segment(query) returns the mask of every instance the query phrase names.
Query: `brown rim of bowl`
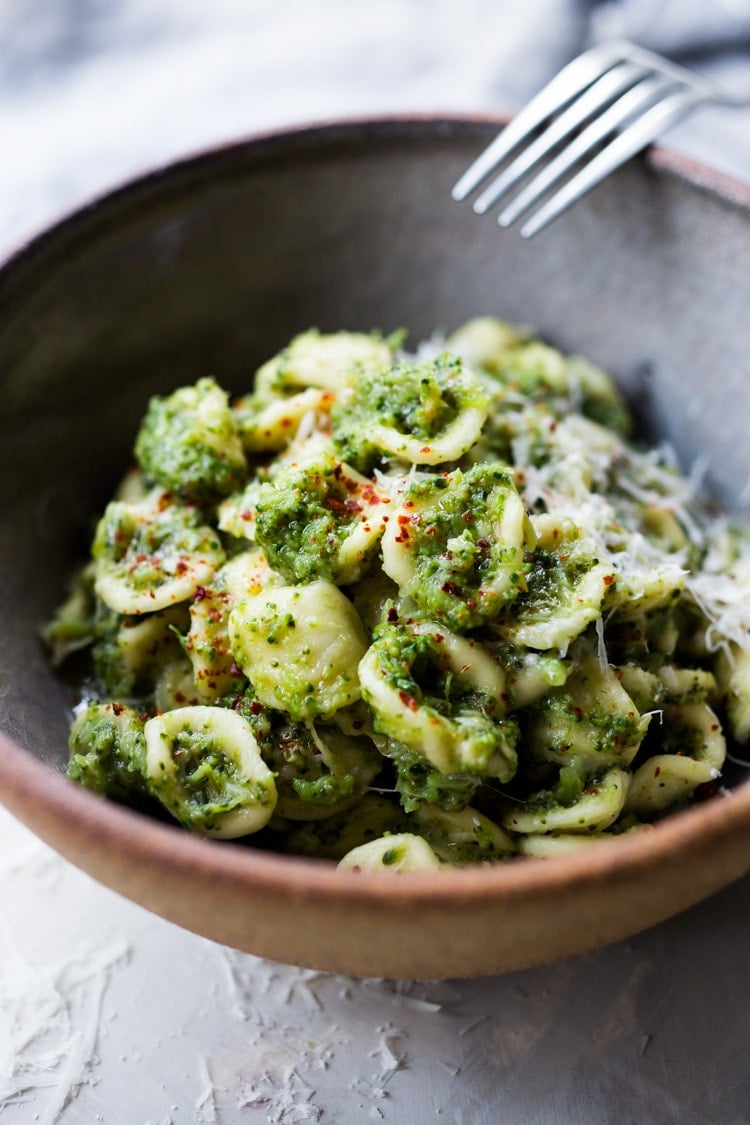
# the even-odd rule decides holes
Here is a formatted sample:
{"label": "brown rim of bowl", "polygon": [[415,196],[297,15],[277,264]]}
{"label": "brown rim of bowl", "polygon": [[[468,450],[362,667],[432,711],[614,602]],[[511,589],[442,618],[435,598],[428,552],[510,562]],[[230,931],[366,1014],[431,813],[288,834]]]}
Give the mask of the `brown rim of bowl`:
{"label": "brown rim of bowl", "polygon": [[[677,854],[687,860],[692,847],[709,848],[740,835],[750,838],[750,784],[742,784],[724,796],[716,796],[669,816],[649,831],[637,832],[579,852],[543,860],[525,859],[479,867],[448,868],[436,873],[402,873],[395,879],[338,869],[331,861],[283,855],[229,842],[204,839],[93,794],[70,781],[50,767],[34,761],[28,753],[0,733],[0,798],[10,811],[54,846],[58,835],[107,854],[127,855],[129,865],[151,869],[173,879],[179,875],[231,885],[247,892],[273,890],[281,898],[326,900],[346,894],[354,904],[409,906],[415,909],[458,897],[464,905],[479,904],[500,894],[509,900],[555,889],[565,882],[594,884],[673,860]],[[750,849],[733,874],[737,878],[750,869]]]}
{"label": "brown rim of bowl", "polygon": [[[149,193],[162,184],[168,191],[185,177],[195,180],[197,170],[206,164],[206,175],[216,175],[216,163],[232,164],[247,152],[252,164],[313,149],[318,141],[343,144],[362,141],[365,136],[390,137],[402,140],[425,138],[425,127],[432,128],[434,138],[475,131],[479,142],[488,143],[481,135],[490,127],[500,130],[510,119],[510,114],[435,112],[413,113],[342,117],[259,131],[189,152],[163,165],[152,166],[78,202],[73,209],[67,208],[49,219],[41,229],[24,237],[17,246],[8,248],[0,262],[0,295],[8,277],[47,252],[48,244],[74,235],[81,224],[90,227],[94,220],[137,202],[143,192]],[[750,184],[665,147],[652,145],[634,158],[660,171],[680,178],[736,207],[750,210]]]}
{"label": "brown rim of bowl", "polygon": [[[297,900],[349,897],[352,903],[416,908],[458,897],[465,906],[501,894],[510,899],[557,888],[566,881],[591,884],[654,864],[699,845],[716,844],[750,832],[750,784],[741,784],[725,796],[716,796],[666,818],[651,831],[636,833],[581,852],[544,860],[502,863],[479,868],[456,868],[433,873],[402,874],[398,879],[370,877],[337,868],[328,861],[280,855],[236,844],[205,840],[83,790],[0,733],[0,798],[9,810],[49,842],[76,837],[107,852],[128,855],[129,862],[174,875],[199,876],[238,887],[293,896]],[[84,205],[18,248],[0,268],[0,292],[40,258],[61,252],[82,226],[89,233],[92,223],[114,219],[123,206],[137,205],[141,194],[161,185],[171,191],[186,176],[193,180],[204,163],[206,173],[216,174],[216,162],[229,164],[246,155],[261,161],[308,150],[319,141],[347,144],[371,137],[419,138],[426,125],[435,130],[434,137],[475,129],[478,137],[489,126],[501,127],[506,118],[492,115],[411,114],[398,116],[352,118],[260,133],[185,157],[132,180]],[[644,158],[657,169],[675,175],[741,209],[750,209],[750,186],[665,149],[650,149]],[[750,850],[746,862],[736,864],[735,878],[750,868]]]}

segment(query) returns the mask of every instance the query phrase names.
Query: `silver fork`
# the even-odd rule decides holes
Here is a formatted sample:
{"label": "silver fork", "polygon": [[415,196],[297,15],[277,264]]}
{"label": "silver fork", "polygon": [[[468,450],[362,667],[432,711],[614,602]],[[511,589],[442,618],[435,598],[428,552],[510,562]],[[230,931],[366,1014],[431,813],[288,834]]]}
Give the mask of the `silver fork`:
{"label": "silver fork", "polygon": [[[480,193],[472,206],[477,213],[484,214],[536,170],[536,174],[500,211],[497,222],[505,228],[542,201],[520,229],[521,236],[532,237],[628,159],[653,141],[658,135],[699,106],[709,103],[739,107],[750,104],[749,100],[732,97],[708,81],[655,54],[623,40],[590,48],[566,66],[519,112],[463,174],[452,190],[453,199],[463,201],[510,157],[514,157]],[[555,193],[542,200],[561,181]]]}

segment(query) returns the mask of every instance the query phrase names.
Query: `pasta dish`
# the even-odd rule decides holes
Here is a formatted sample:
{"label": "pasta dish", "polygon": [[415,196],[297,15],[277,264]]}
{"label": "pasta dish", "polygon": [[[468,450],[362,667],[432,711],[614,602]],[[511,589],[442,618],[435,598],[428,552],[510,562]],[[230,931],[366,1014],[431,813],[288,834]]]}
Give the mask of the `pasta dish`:
{"label": "pasta dish", "polygon": [[107,797],[169,814],[191,831],[294,854],[326,858],[350,869],[409,871],[563,853],[650,828],[662,816],[719,789],[729,738],[739,743],[750,737],[750,533],[701,500],[696,481],[681,474],[668,448],[641,448],[631,438],[630,413],[613,380],[594,364],[551,347],[525,330],[485,316],[407,352],[403,334],[305,331],[257,371],[251,393],[233,400],[212,377],[151,400],[135,442],[135,461],[96,526],[90,557],[44,635],[56,666],[69,659],[83,670],[70,736],[69,778]]}

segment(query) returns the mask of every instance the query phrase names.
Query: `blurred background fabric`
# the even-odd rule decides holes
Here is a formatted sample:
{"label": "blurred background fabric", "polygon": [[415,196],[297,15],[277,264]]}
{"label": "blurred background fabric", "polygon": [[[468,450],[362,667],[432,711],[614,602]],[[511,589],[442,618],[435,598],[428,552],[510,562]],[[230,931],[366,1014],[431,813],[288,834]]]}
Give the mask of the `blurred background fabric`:
{"label": "blurred background fabric", "polygon": [[[750,93],[750,0],[505,0],[381,0],[376,4],[331,0],[0,0],[0,149],[3,171],[0,216],[0,252],[17,244],[65,210],[135,174],[188,152],[267,128],[340,116],[396,111],[514,111],[568,60],[593,42],[623,36],[679,59],[738,93]],[[666,144],[750,181],[750,112],[706,109],[668,133]]]}

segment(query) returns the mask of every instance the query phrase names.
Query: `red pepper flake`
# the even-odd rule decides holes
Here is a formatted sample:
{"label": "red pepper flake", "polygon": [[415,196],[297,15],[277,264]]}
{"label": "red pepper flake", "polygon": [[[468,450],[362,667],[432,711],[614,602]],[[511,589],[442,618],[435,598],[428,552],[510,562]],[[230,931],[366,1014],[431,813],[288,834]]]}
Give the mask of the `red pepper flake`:
{"label": "red pepper flake", "polygon": [[460,589],[457,584],[451,581],[447,581],[441,585],[441,590],[450,596],[456,597],[460,596]]}
{"label": "red pepper flake", "polygon": [[610,586],[614,583],[615,579],[614,575],[607,575],[603,577],[603,582],[606,586]]}
{"label": "red pepper flake", "polygon": [[388,622],[393,623],[398,621],[398,613],[395,607],[390,607],[387,614],[387,618]]}
{"label": "red pepper flake", "polygon": [[419,705],[416,699],[405,691],[401,690],[399,693],[399,698],[402,704],[412,711],[416,711],[419,709]]}
{"label": "red pepper flake", "polygon": [[386,504],[390,503],[390,499],[381,495],[372,484],[366,484],[361,488],[360,493],[361,498],[366,502],[374,506],[384,503]]}
{"label": "red pepper flake", "polygon": [[117,702],[111,704],[112,711],[115,716],[120,716],[126,709],[125,705]]}
{"label": "red pepper flake", "polygon": [[661,771],[661,770],[660,766],[656,766],[654,773],[655,778],[659,776]]}
{"label": "red pepper flake", "polygon": [[263,710],[262,704],[256,700],[251,703],[250,708],[251,713],[255,715],[261,714]]}

